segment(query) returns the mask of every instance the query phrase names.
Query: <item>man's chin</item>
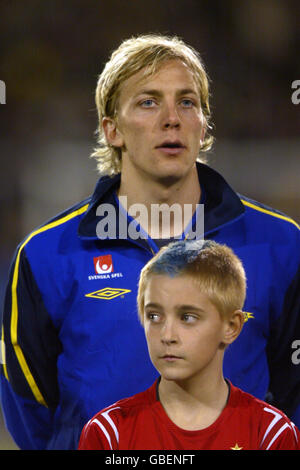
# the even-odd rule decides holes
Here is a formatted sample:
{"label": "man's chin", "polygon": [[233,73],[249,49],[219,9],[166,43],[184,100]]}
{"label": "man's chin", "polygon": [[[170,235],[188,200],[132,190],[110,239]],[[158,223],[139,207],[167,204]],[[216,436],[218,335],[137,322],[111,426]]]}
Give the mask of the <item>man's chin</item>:
{"label": "man's chin", "polygon": [[182,179],[182,176],[180,176],[173,174],[169,174],[167,175],[161,175],[157,176],[156,181],[163,186],[167,188],[170,187],[171,187],[177,183]]}
{"label": "man's chin", "polygon": [[166,187],[170,187],[179,182],[185,179],[190,170],[190,168],[186,168],[181,165],[175,166],[175,164],[173,168],[168,168],[166,167],[162,168],[158,168],[158,170],[161,170],[155,173],[155,180],[162,185]]}

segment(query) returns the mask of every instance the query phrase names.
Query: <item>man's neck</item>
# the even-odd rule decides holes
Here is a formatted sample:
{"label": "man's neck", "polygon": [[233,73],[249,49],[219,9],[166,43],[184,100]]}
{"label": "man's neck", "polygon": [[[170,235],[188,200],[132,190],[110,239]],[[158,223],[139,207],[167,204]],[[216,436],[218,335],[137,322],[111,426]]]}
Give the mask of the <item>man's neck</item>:
{"label": "man's neck", "polygon": [[[164,238],[166,230],[163,227],[163,218],[167,211],[170,215],[170,237],[180,235],[184,231],[186,219],[184,216],[184,210],[188,214],[192,215],[200,201],[201,195],[201,191],[196,166],[194,170],[186,178],[168,185],[163,182],[158,181],[142,180],[136,180],[134,184],[121,175],[121,183],[118,192],[118,197],[126,198],[126,206],[130,214],[130,207],[136,209],[137,204],[143,206],[147,215],[147,220],[143,222],[140,217],[139,222],[143,227],[151,236],[155,233],[154,238]],[[177,217],[178,213],[183,215],[179,222]]]}

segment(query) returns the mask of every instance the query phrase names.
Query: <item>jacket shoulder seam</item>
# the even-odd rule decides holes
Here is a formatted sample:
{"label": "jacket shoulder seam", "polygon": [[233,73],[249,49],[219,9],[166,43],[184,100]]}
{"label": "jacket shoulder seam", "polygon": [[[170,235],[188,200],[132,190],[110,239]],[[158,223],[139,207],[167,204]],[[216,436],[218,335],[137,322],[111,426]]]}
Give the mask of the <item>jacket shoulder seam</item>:
{"label": "jacket shoulder seam", "polygon": [[283,214],[279,213],[276,212],[269,208],[259,206],[259,205],[241,198],[241,202],[246,206],[259,212],[261,212],[271,216],[285,221],[292,224],[297,227],[299,231],[300,230],[300,226],[299,225],[296,221],[289,217]]}

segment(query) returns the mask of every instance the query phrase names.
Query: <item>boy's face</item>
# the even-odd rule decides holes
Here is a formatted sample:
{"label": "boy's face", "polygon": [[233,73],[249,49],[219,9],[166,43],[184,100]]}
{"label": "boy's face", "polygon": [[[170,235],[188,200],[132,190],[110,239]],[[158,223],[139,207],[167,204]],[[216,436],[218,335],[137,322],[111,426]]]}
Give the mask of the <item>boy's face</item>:
{"label": "boy's face", "polygon": [[179,381],[185,380],[197,376],[207,378],[220,372],[222,365],[224,347],[229,329],[229,323],[222,319],[216,308],[209,299],[189,277],[184,275],[172,278],[165,275],[156,275],[151,275],[145,290],[144,326],[150,357],[155,367],[164,379]]}
{"label": "boy's face", "polygon": [[152,76],[145,78],[143,76],[144,70],[137,73],[124,82],[121,87],[117,110],[117,118],[114,122],[108,118],[104,118],[103,125],[108,142],[113,145],[122,149],[122,172],[133,182],[142,177],[153,180],[170,179],[175,181],[179,180],[194,168],[195,162],[199,153],[200,143],[203,139],[205,134],[205,121],[201,107],[199,92],[192,72],[180,60],[171,60],[162,65],[160,69]]}

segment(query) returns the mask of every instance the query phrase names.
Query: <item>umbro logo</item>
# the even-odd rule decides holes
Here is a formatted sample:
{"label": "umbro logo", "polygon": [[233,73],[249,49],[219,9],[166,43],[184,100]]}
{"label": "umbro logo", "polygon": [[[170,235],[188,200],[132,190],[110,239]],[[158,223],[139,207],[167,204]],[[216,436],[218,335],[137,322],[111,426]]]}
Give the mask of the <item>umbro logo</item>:
{"label": "umbro logo", "polygon": [[110,300],[119,296],[125,296],[123,295],[132,291],[128,289],[117,288],[113,288],[107,287],[84,295],[87,297],[93,297],[91,298]]}

